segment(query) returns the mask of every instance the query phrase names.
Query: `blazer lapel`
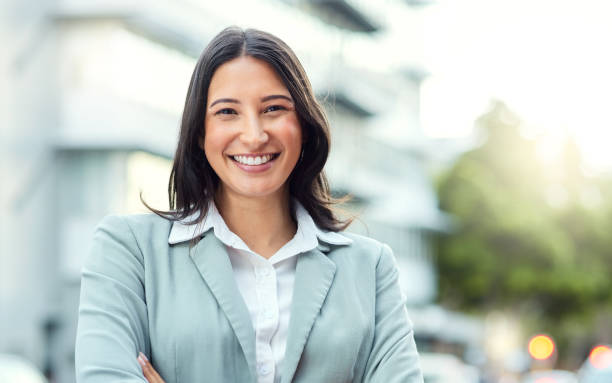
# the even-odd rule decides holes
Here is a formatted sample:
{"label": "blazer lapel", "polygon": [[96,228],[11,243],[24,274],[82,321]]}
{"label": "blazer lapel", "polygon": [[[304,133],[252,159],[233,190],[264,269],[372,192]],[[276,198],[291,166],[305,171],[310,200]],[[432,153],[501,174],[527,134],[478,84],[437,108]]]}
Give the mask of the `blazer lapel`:
{"label": "blazer lapel", "polygon": [[247,307],[236,284],[231,264],[225,246],[213,233],[207,233],[190,252],[191,257],[204,280],[212,292],[221,308],[227,317],[236,335],[244,353],[253,377],[255,375],[255,333]]}
{"label": "blazer lapel", "polygon": [[300,255],[297,261],[293,295],[287,341],[282,371],[282,382],[288,382],[292,380],[312,327],[326,297],[334,277],[336,268],[335,264],[317,248]]}

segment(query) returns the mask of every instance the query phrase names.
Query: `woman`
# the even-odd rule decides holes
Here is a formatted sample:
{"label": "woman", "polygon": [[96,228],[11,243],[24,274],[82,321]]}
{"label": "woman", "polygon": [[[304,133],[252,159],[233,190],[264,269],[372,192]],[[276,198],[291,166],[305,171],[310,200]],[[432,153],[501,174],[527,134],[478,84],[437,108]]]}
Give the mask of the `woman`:
{"label": "woman", "polygon": [[339,232],[349,224],[336,218],[323,168],[329,152],[329,128],[301,65],[292,50],[278,38],[262,31],[229,28],[212,39],[195,66],[187,96],[169,188],[171,211],[143,215],[106,217],[97,228],[91,252],[84,265],[76,346],[77,382],[341,382],[422,382],[412,330],[397,281],[398,271],[389,247],[357,235]]}

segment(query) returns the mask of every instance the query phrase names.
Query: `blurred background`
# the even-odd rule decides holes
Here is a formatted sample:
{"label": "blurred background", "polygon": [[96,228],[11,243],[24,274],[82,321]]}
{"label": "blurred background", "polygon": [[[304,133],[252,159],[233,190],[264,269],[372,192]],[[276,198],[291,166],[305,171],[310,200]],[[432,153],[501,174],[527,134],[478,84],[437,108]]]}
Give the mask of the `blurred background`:
{"label": "blurred background", "polygon": [[167,208],[167,185],[182,107],[195,61],[209,40],[227,25],[258,28],[277,34],[297,52],[331,121],[333,143],[327,171],[335,195],[351,194],[354,198],[347,208],[361,218],[348,229],[387,242],[395,252],[427,382],[612,382],[612,230],[612,107],[612,5],[602,0],[565,1],[533,0],[256,0],[159,0],[0,0],[0,175],[0,382],[74,382],[74,338],[77,320],[80,271],[95,226],[106,214],[144,212],[138,192],[154,207]]}

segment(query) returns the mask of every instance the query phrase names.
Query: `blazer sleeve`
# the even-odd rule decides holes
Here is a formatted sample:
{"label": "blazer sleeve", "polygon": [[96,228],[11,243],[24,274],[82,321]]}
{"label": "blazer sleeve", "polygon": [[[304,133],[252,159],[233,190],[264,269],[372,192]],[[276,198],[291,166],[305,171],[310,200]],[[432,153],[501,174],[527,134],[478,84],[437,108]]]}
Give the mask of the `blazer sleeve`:
{"label": "blazer sleeve", "polygon": [[76,382],[81,383],[115,382],[134,383],[146,382],[136,358],[140,350],[150,356],[147,312],[144,287],[144,260],[132,231],[125,219],[119,216],[107,216],[98,226],[94,234],[92,247],[86,259],[82,271],[81,290],[75,351]]}
{"label": "blazer sleeve", "polygon": [[414,339],[412,325],[409,319],[405,305],[405,298],[401,292],[398,280],[398,269],[392,251],[387,245],[383,245],[376,270],[375,334],[372,348],[366,366],[364,376],[364,382],[372,383],[376,382],[392,383],[396,382],[409,383],[422,383],[423,379],[420,367],[416,346]]}

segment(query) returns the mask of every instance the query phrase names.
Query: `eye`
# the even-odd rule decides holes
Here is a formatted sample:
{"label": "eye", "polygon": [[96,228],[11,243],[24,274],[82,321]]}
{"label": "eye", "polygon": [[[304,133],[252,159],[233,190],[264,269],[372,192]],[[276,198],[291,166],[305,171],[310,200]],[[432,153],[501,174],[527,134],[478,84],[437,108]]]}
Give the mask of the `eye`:
{"label": "eye", "polygon": [[274,105],[267,107],[264,111],[264,113],[272,112],[280,110],[287,110],[287,108],[281,105]]}
{"label": "eye", "polygon": [[223,108],[216,112],[215,115],[224,115],[237,114],[235,110],[231,108]]}

